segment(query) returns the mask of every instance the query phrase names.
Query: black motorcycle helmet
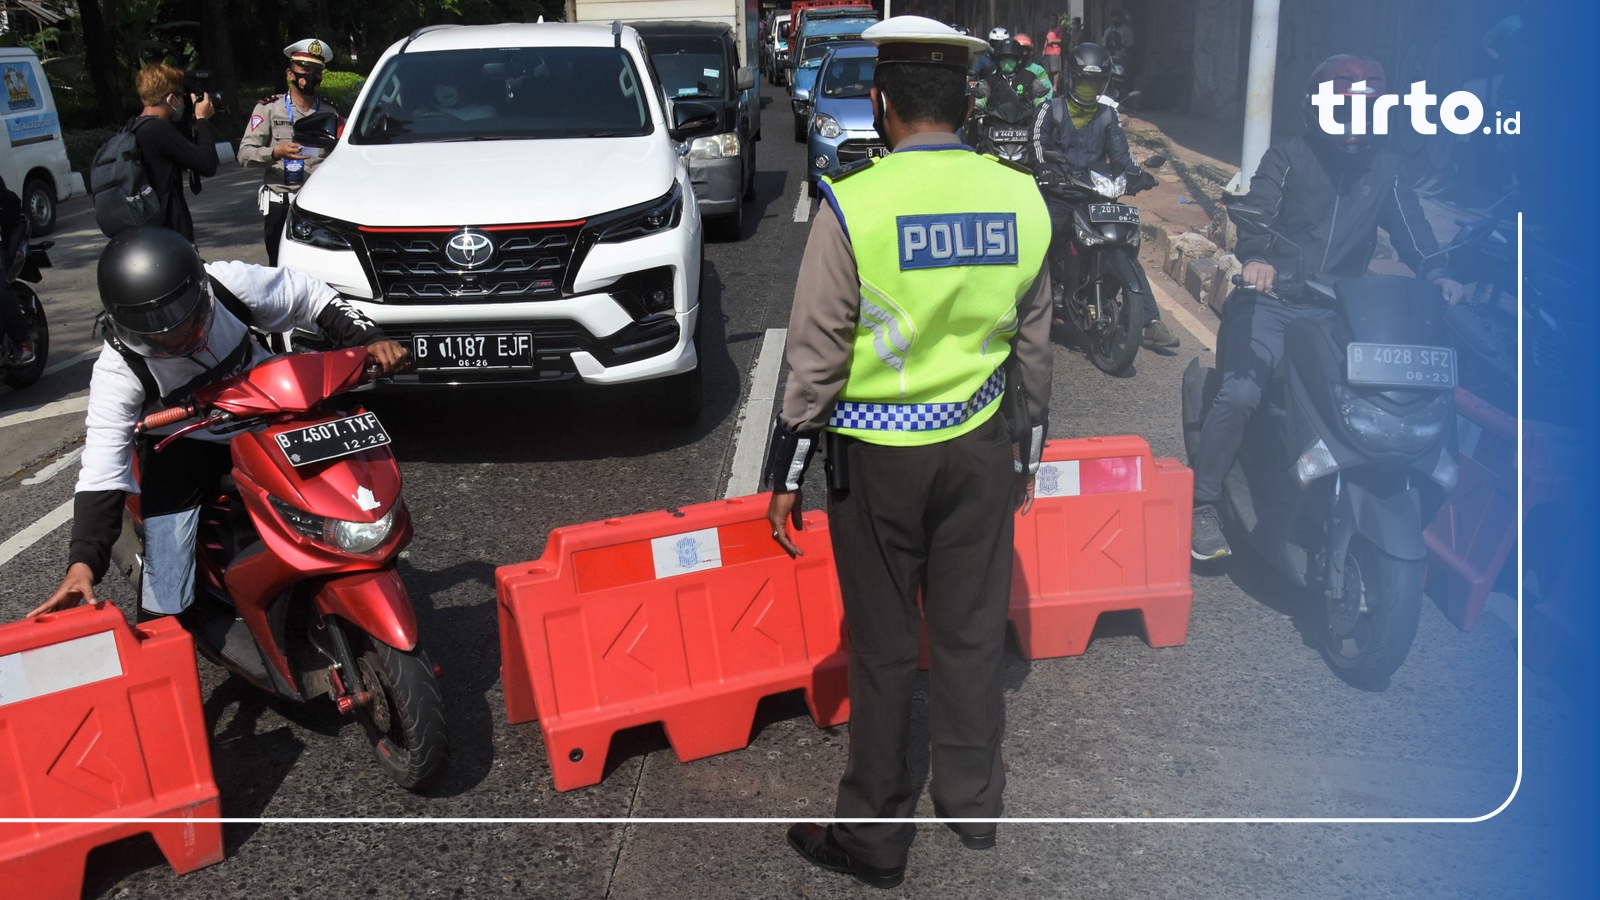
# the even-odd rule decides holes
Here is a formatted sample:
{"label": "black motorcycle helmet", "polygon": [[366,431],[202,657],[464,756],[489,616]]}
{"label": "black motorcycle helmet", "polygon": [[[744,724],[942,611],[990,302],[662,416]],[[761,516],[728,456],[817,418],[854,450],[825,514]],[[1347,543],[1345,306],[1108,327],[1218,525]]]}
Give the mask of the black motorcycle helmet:
{"label": "black motorcycle helmet", "polygon": [[[1361,94],[1370,105],[1387,90],[1386,75],[1381,63],[1373,59],[1347,54],[1339,54],[1324,60],[1313,72],[1307,83],[1303,114],[1310,134],[1343,152],[1352,156],[1361,154],[1376,146],[1377,140],[1369,126],[1365,135],[1349,134],[1352,101],[1348,100],[1334,112],[1334,118],[1345,126],[1346,134],[1341,136],[1326,134],[1320,127],[1317,111],[1312,101],[1322,82],[1333,82],[1333,92],[1350,98]],[[1359,91],[1355,87],[1358,83],[1364,86]]]}
{"label": "black motorcycle helmet", "polygon": [[1073,47],[1067,55],[1066,68],[1068,87],[1066,92],[1069,98],[1081,106],[1094,105],[1107,88],[1112,74],[1111,56],[1098,44],[1085,42]]}
{"label": "black motorcycle helmet", "polygon": [[1014,39],[1008,37],[992,43],[992,53],[996,71],[1004,75],[1014,74],[1021,65],[1023,55],[1021,47]]}
{"label": "black motorcycle helmet", "polygon": [[204,265],[194,247],[178,232],[160,226],[141,226],[120,232],[108,243],[99,260],[97,272],[98,287],[110,332],[131,350],[145,357],[172,358],[190,355],[203,346],[214,317],[214,298]]}

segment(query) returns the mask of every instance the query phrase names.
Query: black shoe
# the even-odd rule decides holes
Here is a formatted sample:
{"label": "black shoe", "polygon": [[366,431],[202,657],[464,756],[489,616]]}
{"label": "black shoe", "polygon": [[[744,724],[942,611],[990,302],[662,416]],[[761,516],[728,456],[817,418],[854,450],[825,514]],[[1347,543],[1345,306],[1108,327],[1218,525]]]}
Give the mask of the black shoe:
{"label": "black shoe", "polygon": [[791,826],[787,833],[787,840],[791,847],[810,863],[826,870],[852,875],[863,884],[878,888],[892,888],[900,885],[903,880],[905,867],[883,868],[868,865],[854,858],[836,842],[829,828],[810,823]]}
{"label": "black shoe", "polygon": [[1191,556],[1196,560],[1204,561],[1224,558],[1231,555],[1231,549],[1223,532],[1219,517],[1214,505],[1207,503],[1194,505],[1193,515]]}
{"label": "black shoe", "polygon": [[966,848],[973,850],[987,850],[995,848],[997,832],[994,828],[986,832],[971,834],[960,831],[954,823],[945,823],[955,833]]}
{"label": "black shoe", "polygon": [[1154,319],[1146,325],[1143,331],[1143,341],[1153,346],[1167,348],[1179,347],[1180,342],[1170,331],[1160,319]]}

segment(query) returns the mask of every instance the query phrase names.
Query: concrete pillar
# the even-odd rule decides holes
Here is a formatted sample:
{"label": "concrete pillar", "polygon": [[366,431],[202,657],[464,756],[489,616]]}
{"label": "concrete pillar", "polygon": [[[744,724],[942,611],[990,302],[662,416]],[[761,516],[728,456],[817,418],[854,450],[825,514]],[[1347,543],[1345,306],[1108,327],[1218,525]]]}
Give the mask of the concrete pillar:
{"label": "concrete pillar", "polygon": [[1230,192],[1241,193],[1246,192],[1257,166],[1270,143],[1276,58],[1277,53],[1279,0],[1254,0],[1245,111],[1240,174],[1227,186]]}

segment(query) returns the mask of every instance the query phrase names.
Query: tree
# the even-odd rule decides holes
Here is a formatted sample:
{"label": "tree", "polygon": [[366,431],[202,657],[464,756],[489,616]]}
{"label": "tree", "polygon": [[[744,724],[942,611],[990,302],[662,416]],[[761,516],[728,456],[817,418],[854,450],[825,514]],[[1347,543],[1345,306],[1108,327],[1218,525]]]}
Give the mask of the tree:
{"label": "tree", "polygon": [[117,0],[79,0],[79,20],[83,38],[85,63],[93,89],[97,116],[107,124],[121,119],[126,107],[128,91],[128,72],[118,51],[119,13]]}

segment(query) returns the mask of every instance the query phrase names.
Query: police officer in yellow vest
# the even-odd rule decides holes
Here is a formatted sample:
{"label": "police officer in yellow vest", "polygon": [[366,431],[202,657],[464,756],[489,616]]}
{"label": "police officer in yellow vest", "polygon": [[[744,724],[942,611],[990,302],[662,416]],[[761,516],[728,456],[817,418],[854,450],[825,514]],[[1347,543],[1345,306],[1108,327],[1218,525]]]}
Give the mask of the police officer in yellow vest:
{"label": "police officer in yellow vest", "polygon": [[[1002,807],[1003,653],[1012,569],[1014,512],[1028,509],[1048,412],[1051,375],[1048,212],[1029,172],[972,151],[953,134],[970,112],[965,77],[968,61],[987,45],[932,19],[901,15],[873,26],[862,35],[879,47],[872,101],[891,155],[821,182],[822,197],[798,277],[786,351],[791,372],[768,450],[766,474],[775,490],[769,510],[774,540],[793,556],[799,553],[787,528],[799,525],[801,482],[818,443],[827,443],[830,530],[849,636],[850,745],[834,813],[841,818],[912,817],[919,800],[908,759],[912,694],[919,656],[919,596],[929,635],[933,807],[940,818],[992,820],[948,825],[969,849],[992,848]],[[911,823],[794,825],[787,834],[791,846],[811,863],[880,887],[899,885],[915,830]]]}
{"label": "police officer in yellow vest", "polygon": [[321,111],[338,111],[318,93],[325,67],[334,58],[330,47],[320,39],[308,38],[284,48],[284,55],[290,60],[285,73],[287,92],[263,98],[253,111],[239,145],[238,158],[243,166],[267,166],[263,185],[258,192],[258,206],[264,218],[264,237],[270,265],[275,266],[289,202],[320,160],[316,150],[303,147],[293,140],[295,121]]}

